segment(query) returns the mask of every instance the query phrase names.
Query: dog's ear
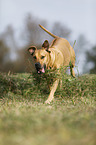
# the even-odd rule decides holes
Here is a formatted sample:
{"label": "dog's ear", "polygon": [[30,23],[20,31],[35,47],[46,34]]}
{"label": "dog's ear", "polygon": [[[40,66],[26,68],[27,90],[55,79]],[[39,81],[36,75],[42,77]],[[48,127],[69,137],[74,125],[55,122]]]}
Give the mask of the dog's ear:
{"label": "dog's ear", "polygon": [[49,44],[48,40],[45,40],[43,44],[42,45],[43,49],[44,47],[46,51],[50,53],[49,48]]}
{"label": "dog's ear", "polygon": [[32,46],[28,48],[29,53],[32,55],[33,55],[37,48],[34,46]]}
{"label": "dog's ear", "polygon": [[48,40],[45,40],[43,44],[42,45],[43,48],[48,49],[49,48],[49,44]]}

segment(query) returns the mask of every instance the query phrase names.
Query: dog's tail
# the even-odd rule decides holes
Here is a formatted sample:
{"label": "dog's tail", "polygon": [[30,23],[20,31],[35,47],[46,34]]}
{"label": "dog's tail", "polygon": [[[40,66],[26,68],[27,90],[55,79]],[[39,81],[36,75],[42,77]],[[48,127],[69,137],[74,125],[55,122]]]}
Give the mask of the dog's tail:
{"label": "dog's tail", "polygon": [[46,32],[50,35],[55,38],[57,38],[59,37],[55,35],[50,32],[41,25],[39,24],[40,27]]}

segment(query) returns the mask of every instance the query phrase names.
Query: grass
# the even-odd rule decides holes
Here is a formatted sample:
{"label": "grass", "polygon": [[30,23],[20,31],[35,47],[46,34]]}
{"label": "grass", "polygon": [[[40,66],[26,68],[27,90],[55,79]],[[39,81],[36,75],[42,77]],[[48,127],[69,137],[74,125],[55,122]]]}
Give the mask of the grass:
{"label": "grass", "polygon": [[54,77],[48,74],[40,75],[36,75],[34,72],[32,75],[28,74],[8,74],[0,73],[0,145],[46,145],[59,145],[57,144],[64,145],[96,145],[96,75],[85,75],[78,77],[74,79],[69,76],[65,75],[61,76],[63,81],[62,88],[58,87],[58,88],[55,94],[55,98],[53,102],[49,105],[44,104],[44,101],[48,98],[49,90],[47,85],[46,80],[50,83],[52,82],[50,78]]}

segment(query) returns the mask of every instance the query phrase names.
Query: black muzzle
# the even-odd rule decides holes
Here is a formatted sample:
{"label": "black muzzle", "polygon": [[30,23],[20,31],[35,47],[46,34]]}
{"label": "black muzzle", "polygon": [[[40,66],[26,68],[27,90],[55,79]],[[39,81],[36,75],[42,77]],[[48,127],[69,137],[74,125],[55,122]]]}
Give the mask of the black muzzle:
{"label": "black muzzle", "polygon": [[44,64],[43,68],[39,62],[37,62],[36,64],[35,62],[35,67],[37,71],[38,74],[45,73],[46,65]]}

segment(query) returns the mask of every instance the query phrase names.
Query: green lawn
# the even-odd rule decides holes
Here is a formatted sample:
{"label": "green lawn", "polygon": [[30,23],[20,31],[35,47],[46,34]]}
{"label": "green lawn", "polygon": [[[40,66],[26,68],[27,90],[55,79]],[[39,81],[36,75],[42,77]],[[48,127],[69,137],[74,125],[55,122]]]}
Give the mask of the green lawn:
{"label": "green lawn", "polygon": [[48,83],[50,83],[48,76],[44,75],[38,76],[33,73],[32,75],[28,74],[6,74],[0,73],[0,145],[95,145],[96,143],[96,75],[85,75],[78,77],[74,79],[66,75],[62,76],[63,84],[61,89],[58,85],[58,88],[55,94],[55,98],[53,102],[49,105],[44,104],[44,102],[47,98],[49,93],[48,87],[46,81],[46,76],[49,81]]}

